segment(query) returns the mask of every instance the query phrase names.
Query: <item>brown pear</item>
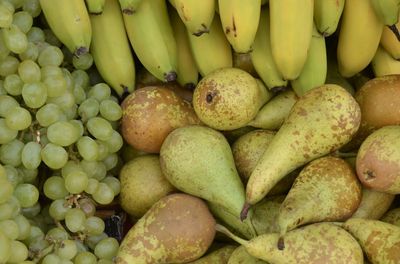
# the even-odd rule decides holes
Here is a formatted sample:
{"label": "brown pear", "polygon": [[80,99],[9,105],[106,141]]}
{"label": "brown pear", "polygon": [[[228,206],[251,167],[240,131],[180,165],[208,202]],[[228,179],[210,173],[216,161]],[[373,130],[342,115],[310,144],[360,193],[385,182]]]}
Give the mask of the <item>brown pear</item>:
{"label": "brown pear", "polygon": [[171,263],[186,263],[200,258],[207,250],[210,246],[215,236],[215,220],[209,211],[206,204],[199,198],[185,194],[172,194],[161,199],[151,207],[151,208],[128,232],[121,243],[116,259],[115,263],[120,264],[145,264],[150,263],[154,264]]}
{"label": "brown pear", "polygon": [[121,127],[122,134],[127,143],[139,150],[151,153],[158,153],[164,140],[169,133],[176,128],[191,124],[199,124],[200,122],[190,104],[177,95],[176,93],[162,86],[150,86],[136,90],[125,98],[121,105],[123,112]]}
{"label": "brown pear", "polygon": [[381,219],[381,221],[395,225],[400,227],[400,208],[395,208],[391,210],[390,210],[387,212],[385,214]]}
{"label": "brown pear", "polygon": [[268,263],[262,260],[256,258],[250,255],[246,250],[244,246],[240,246],[236,248],[231,255],[227,264],[268,264]]}
{"label": "brown pear", "polygon": [[227,264],[230,257],[233,252],[237,247],[238,246],[228,245],[214,251],[204,256],[199,259],[192,262],[188,262],[191,264]]}
{"label": "brown pear", "polygon": [[362,190],[362,198],[359,206],[352,216],[352,218],[380,219],[390,207],[395,197],[395,195],[385,193],[376,191],[363,187]]}

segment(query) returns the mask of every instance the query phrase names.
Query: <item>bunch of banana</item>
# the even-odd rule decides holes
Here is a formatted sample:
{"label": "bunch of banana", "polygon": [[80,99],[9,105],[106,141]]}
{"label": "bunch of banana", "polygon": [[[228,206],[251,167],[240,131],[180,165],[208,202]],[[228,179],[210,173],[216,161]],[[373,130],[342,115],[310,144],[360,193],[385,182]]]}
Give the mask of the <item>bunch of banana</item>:
{"label": "bunch of banana", "polygon": [[144,0],[119,0],[119,1],[121,8],[122,12],[126,14],[133,14],[138,9],[140,5],[143,1]]}
{"label": "bunch of banana", "polygon": [[177,77],[177,52],[176,43],[168,14],[165,0],[144,0],[139,6],[135,13],[130,13],[123,12],[123,16],[126,30],[131,44],[138,58],[145,68],[156,77],[161,80],[166,82],[175,81]]}
{"label": "bunch of banana", "polygon": [[400,42],[400,35],[396,25],[399,19],[400,4],[400,0],[370,0],[370,1],[375,12],[378,17],[383,23],[385,25],[389,27],[390,29],[395,35]]}
{"label": "bunch of banana", "polygon": [[[395,35],[389,28],[390,27],[384,27],[380,41],[380,45],[395,59],[400,59],[400,42]],[[400,27],[400,22],[397,22],[395,26],[398,28]]]}
{"label": "bunch of banana", "polygon": [[124,24],[118,0],[107,0],[102,13],[90,15],[91,22],[93,30],[93,34],[91,46],[91,51],[96,67],[103,78],[117,93],[120,96],[128,92],[132,92],[135,86],[135,68],[133,56],[130,48],[129,41],[126,35]]}
{"label": "bunch of banana", "polygon": [[383,47],[379,46],[373,59],[372,60],[371,65],[374,73],[376,77],[377,77],[394,74],[400,74],[400,61],[394,59]]}
{"label": "bunch of banana", "polygon": [[92,14],[101,14],[103,11],[106,0],[85,0],[86,2],[87,8],[89,13]]}
{"label": "bunch of banana", "polygon": [[332,35],[336,30],[343,11],[345,0],[314,0],[314,20],[318,31],[325,37]]}
{"label": "bunch of banana", "polygon": [[40,0],[41,9],[51,29],[56,36],[74,55],[78,57],[88,52],[90,46],[92,35],[92,30],[89,15],[83,0],[60,0],[56,1],[52,0]]}
{"label": "bunch of banana", "polygon": [[241,1],[243,0],[218,0],[220,17],[226,37],[236,52],[241,53],[246,53],[250,51],[258,28],[261,9],[261,0]]}

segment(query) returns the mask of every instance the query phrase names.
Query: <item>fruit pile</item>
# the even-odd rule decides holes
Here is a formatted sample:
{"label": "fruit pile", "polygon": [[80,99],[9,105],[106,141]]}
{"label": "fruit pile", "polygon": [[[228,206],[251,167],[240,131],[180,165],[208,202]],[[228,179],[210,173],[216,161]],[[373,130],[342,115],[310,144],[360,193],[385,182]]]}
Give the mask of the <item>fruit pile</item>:
{"label": "fruit pile", "polygon": [[202,0],[0,0],[0,263],[84,264],[154,264],[173,263],[258,264],[369,263],[400,264],[400,181],[400,65],[400,0]]}

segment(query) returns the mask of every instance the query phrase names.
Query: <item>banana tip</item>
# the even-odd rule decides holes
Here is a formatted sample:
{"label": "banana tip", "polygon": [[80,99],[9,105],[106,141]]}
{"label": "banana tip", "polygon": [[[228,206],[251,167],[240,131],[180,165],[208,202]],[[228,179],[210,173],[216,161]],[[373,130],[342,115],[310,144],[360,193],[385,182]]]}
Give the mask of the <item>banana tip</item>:
{"label": "banana tip", "polygon": [[171,72],[166,73],[164,77],[166,78],[164,79],[168,82],[171,82],[176,81],[177,77],[177,73],[175,71],[171,71]]}
{"label": "banana tip", "polygon": [[76,49],[74,53],[75,56],[79,58],[81,56],[89,52],[89,49],[86,47],[80,47]]}
{"label": "banana tip", "polygon": [[247,218],[248,212],[251,206],[250,204],[246,202],[244,205],[240,214],[240,220],[243,221]]}
{"label": "banana tip", "polygon": [[285,86],[274,86],[276,87],[272,87],[270,90],[273,92],[282,92],[287,90],[287,87]]}

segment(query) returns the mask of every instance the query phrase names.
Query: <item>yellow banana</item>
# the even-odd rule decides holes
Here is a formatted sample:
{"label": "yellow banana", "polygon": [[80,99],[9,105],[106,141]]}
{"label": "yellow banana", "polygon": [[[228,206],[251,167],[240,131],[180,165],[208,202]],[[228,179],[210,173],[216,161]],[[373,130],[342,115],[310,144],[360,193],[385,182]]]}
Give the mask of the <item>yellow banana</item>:
{"label": "yellow banana", "polygon": [[[400,59],[400,42],[392,31],[389,27],[384,27],[380,41],[380,44],[392,57],[396,59]],[[396,28],[400,28],[400,21],[395,24]]]}
{"label": "yellow banana", "polygon": [[396,74],[400,74],[400,61],[396,60],[392,57],[390,55],[385,49],[380,46],[379,46],[373,59],[371,63],[373,71],[376,77],[379,77],[387,75]]}
{"label": "yellow banana", "polygon": [[399,42],[400,40],[400,34],[396,25],[399,19],[400,4],[400,0],[370,0],[374,10],[376,14],[385,25],[389,27],[389,28],[394,34],[397,38]]}
{"label": "yellow banana", "polygon": [[362,0],[346,0],[343,13],[337,48],[337,57],[340,74],[344,77],[350,77],[363,70],[371,61],[378,47],[382,32],[384,26],[375,13],[370,1]]}
{"label": "yellow banana", "polygon": [[210,32],[197,37],[193,35],[188,32],[189,41],[194,60],[201,75],[205,76],[209,73],[217,69],[225,67],[232,67],[232,51],[230,45],[225,36],[223,32],[219,16],[216,13],[210,28]]}
{"label": "yellow banana", "polygon": [[124,24],[118,0],[106,0],[106,2],[102,13],[90,15],[91,22],[93,30],[93,35],[91,48],[91,52],[97,69],[102,77],[117,93],[120,96],[127,92],[132,92],[135,85],[135,69],[133,55],[131,51],[129,41],[126,35]]}
{"label": "yellow banana", "polygon": [[269,19],[270,21],[269,11],[268,7],[263,7],[261,13],[259,24],[256,36],[253,45],[253,50],[250,54],[253,65],[255,69],[259,76],[270,90],[278,90],[282,88],[287,86],[287,80],[284,80],[280,72],[278,70],[275,61],[273,60],[270,42],[270,26]]}
{"label": "yellow banana", "polygon": [[133,14],[138,9],[140,5],[143,1],[144,0],[119,0],[119,1],[121,8],[122,12],[126,14]]}
{"label": "yellow banana", "polygon": [[307,55],[312,36],[313,22],[313,8],[314,4],[313,0],[269,0],[270,10],[270,19],[271,41],[272,54],[278,69],[286,80],[293,80],[299,77],[300,74],[307,59]]}
{"label": "yellow banana", "polygon": [[92,32],[89,15],[85,5],[84,0],[60,0],[56,1],[52,0],[40,0],[41,9],[51,29],[60,41],[76,56],[82,55],[88,52],[91,42]]}
{"label": "yellow banana", "polygon": [[169,13],[174,34],[176,40],[177,48],[179,51],[177,55],[178,56],[177,73],[177,80],[180,85],[188,87],[194,88],[198,81],[198,70],[195,63],[193,56],[190,49],[190,46],[186,30],[186,28],[178,14],[177,11],[171,8]]}
{"label": "yellow banana", "polygon": [[174,0],[174,6],[183,22],[187,28],[189,32],[199,37],[201,34],[209,32],[209,29],[213,19],[215,12],[215,0],[204,0],[200,1],[196,0]]}
{"label": "yellow banana", "polygon": [[90,14],[98,14],[102,13],[104,8],[105,2],[107,0],[84,0],[86,1],[87,9]]}
{"label": "yellow banana", "polygon": [[135,12],[131,14],[123,13],[125,26],[130,42],[138,58],[146,69],[159,79],[165,82],[175,81],[177,77],[177,51],[176,44],[168,14],[165,0],[144,0]]}
{"label": "yellow banana", "polygon": [[345,0],[314,0],[314,19],[316,26],[318,30],[322,35],[326,37],[332,35],[336,30],[341,16],[343,11]]}
{"label": "yellow banana", "polygon": [[353,87],[350,82],[340,75],[339,71],[338,70],[338,66],[336,61],[336,57],[335,53],[334,56],[329,56],[329,52],[328,51],[327,68],[327,72],[325,84],[336,84],[346,89],[350,94],[354,95],[355,91]]}
{"label": "yellow banana", "polygon": [[300,75],[297,79],[291,81],[291,86],[298,96],[301,96],[308,91],[325,83],[327,72],[327,59],[326,50],[325,39],[318,31],[315,25],[314,25],[312,38],[308,54],[307,60]]}
{"label": "yellow banana", "polygon": [[219,10],[222,27],[227,38],[235,51],[239,53],[246,53],[250,51],[258,28],[261,9],[261,0],[253,0],[249,1],[237,0],[218,0]]}

